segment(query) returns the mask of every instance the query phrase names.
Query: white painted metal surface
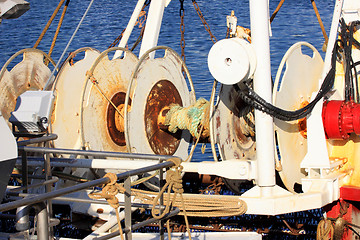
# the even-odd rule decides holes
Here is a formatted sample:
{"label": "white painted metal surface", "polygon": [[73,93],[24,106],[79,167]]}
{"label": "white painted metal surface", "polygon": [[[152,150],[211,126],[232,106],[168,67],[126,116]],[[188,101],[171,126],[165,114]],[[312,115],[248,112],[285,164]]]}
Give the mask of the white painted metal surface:
{"label": "white painted metal surface", "polygon": [[108,58],[107,51],[104,51],[97,59],[91,68],[93,71],[93,76],[96,81],[96,86],[92,83],[90,79],[86,82],[86,86],[83,90],[82,109],[80,118],[81,118],[82,145],[89,149],[104,151],[115,151],[126,152],[126,146],[117,144],[113,137],[110,134],[109,118],[113,119],[115,124],[113,127],[119,133],[124,131],[124,120],[123,122],[124,113],[122,112],[122,116],[116,111],[109,115],[109,110],[112,105],[111,105],[110,101],[112,101],[120,112],[124,109],[124,103],[120,101],[115,103],[114,97],[119,96],[119,99],[125,96],[130,79],[134,69],[138,61],[137,57],[131,52],[126,52],[123,58],[119,58],[111,60]]}
{"label": "white painted metal surface", "polygon": [[0,1],[0,21],[1,23],[1,18],[6,19],[11,19],[20,17],[23,14],[28,10],[30,9],[30,6],[29,2],[22,0],[4,0]]}
{"label": "white painted metal surface", "polygon": [[86,79],[86,73],[90,68],[95,60],[100,54],[98,50],[87,48],[89,49],[80,49],[74,52],[76,54],[84,53],[84,58],[80,60],[70,63],[71,56],[65,61],[55,79],[54,91],[55,97],[56,95],[54,110],[52,116],[52,123],[51,128],[52,132],[58,135],[58,139],[54,142],[54,146],[58,148],[66,148],[79,149],[81,146],[80,140],[81,132],[81,121],[80,117],[81,105],[81,94],[82,94]]}
{"label": "white painted metal surface", "polygon": [[[139,0],[136,5],[135,9],[134,10],[127,26],[122,37],[118,46],[119,47],[125,48],[130,36],[138,18],[142,8],[146,0]],[[113,59],[117,58],[121,56],[123,51],[119,50],[117,50],[114,55],[113,58]]]}
{"label": "white painted metal surface", "polygon": [[[141,62],[141,59],[135,71],[131,82],[128,89],[127,98],[131,100],[131,109],[126,110],[125,121],[125,135],[127,144],[128,152],[139,153],[148,153],[153,154],[154,152],[149,144],[149,140],[146,136],[147,127],[144,118],[145,110],[147,103],[148,97],[153,87],[158,84],[161,80],[166,80],[173,84],[180,96],[182,102],[182,106],[187,107],[196,100],[191,95],[186,82],[182,74],[181,69],[182,66],[180,62],[181,58],[172,51],[166,50],[164,56],[160,58],[150,59],[148,58]],[[188,150],[190,139],[190,133],[187,131],[183,131],[180,142],[173,155],[181,158],[185,160],[188,155]]]}
{"label": "white painted metal surface", "polygon": [[8,160],[17,158],[18,156],[17,144],[15,139],[5,120],[1,114],[0,115],[0,162]]}
{"label": "white painted metal surface", "polygon": [[[312,93],[318,91],[318,81],[321,76],[323,65],[323,61],[317,50],[311,44],[304,42],[298,42],[289,48],[281,62],[275,80],[273,92],[273,104],[282,109],[293,111],[300,108],[310,102]],[[301,179],[307,174],[300,168],[300,164],[307,152],[307,141],[305,129],[301,132],[299,121],[286,122],[274,118],[275,129],[278,146],[278,151],[274,152],[281,164],[281,169],[279,173],[283,182],[289,191],[294,191],[294,183],[301,184]],[[312,56],[307,55],[302,52],[302,47],[309,49],[313,52]],[[286,67],[282,76],[285,65]]]}
{"label": "white painted metal surface", "polygon": [[[255,51],[257,61],[257,65],[254,77],[254,91],[266,101],[271,102],[272,98],[272,86],[270,60],[269,31],[269,17],[268,0],[250,0],[250,15],[251,29],[252,45]],[[274,148],[274,140],[273,121],[272,117],[258,110],[255,110],[256,149],[258,168],[258,175],[257,184],[261,187],[270,188],[275,185],[275,171]],[[271,190],[264,190],[264,195],[271,195]]]}
{"label": "white painted metal surface", "polygon": [[47,128],[49,124],[49,119],[53,108],[53,104],[54,96],[52,91],[26,91],[17,98],[17,102],[15,110],[13,111],[9,120],[12,124],[16,125],[21,132],[23,130],[30,133],[44,132]]}
{"label": "white painted metal surface", "polygon": [[[157,46],[158,39],[162,22],[163,15],[165,7],[166,7],[169,2],[168,0],[154,0],[156,1],[152,1],[149,8],[147,21],[147,25],[145,29],[143,39],[140,50],[139,54],[139,58],[147,51],[152,48],[156,46]],[[152,53],[149,57],[153,58],[155,53]]]}
{"label": "white painted metal surface", "polygon": [[212,137],[215,141],[218,147],[218,151],[222,160],[234,159],[243,160],[256,160],[256,147],[253,127],[246,128],[249,126],[246,122],[254,123],[253,115],[251,110],[248,106],[241,98],[238,91],[233,85],[225,85],[223,84],[220,89],[218,98],[218,102],[215,107],[215,111],[211,123],[213,126],[211,133]]}
{"label": "white painted metal surface", "polygon": [[245,40],[238,38],[231,38],[229,39],[224,39],[219,41],[212,46],[208,55],[208,66],[210,71],[212,75],[215,79],[223,84],[230,85],[235,84],[243,80],[250,78],[254,73],[256,66],[256,57],[252,48],[251,44]]}

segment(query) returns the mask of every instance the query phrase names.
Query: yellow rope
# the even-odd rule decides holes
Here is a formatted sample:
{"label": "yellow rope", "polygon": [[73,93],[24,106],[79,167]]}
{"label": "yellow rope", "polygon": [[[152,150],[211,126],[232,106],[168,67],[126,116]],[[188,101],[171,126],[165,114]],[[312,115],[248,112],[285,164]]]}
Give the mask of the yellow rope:
{"label": "yellow rope", "polygon": [[[175,201],[178,194],[180,196],[183,212],[189,238],[191,240],[191,237],[189,225],[186,213],[186,209],[184,203],[183,195],[182,195],[184,191],[182,185],[182,179],[181,172],[183,168],[181,165],[181,159],[175,158],[167,160],[175,163],[175,165],[166,172],[166,183],[161,190],[158,195],[154,198],[151,211],[152,215],[155,219],[162,219],[165,215],[169,213],[171,207]],[[168,190],[166,194],[166,202],[165,209],[161,214],[154,208],[158,203],[160,198],[166,190]],[[175,192],[173,193],[171,199],[171,191]],[[167,224],[169,230],[169,220]]]}
{"label": "yellow rope", "polygon": [[331,220],[326,219],[322,219],[319,223],[317,227],[317,233],[316,240],[332,240],[333,238],[334,232],[334,228],[332,224]]}
{"label": "yellow rope", "polygon": [[[176,164],[166,172],[166,183],[160,192],[155,192],[136,189],[132,189],[131,193],[135,198],[140,199],[142,203],[152,204],[151,214],[156,219],[160,219],[169,213],[171,207],[178,207],[180,210],[180,215],[184,215],[187,230],[190,240],[191,238],[188,216],[205,217],[221,217],[243,215],[247,210],[247,206],[244,201],[236,197],[231,197],[231,196],[219,198],[212,195],[205,195],[183,194],[184,192],[182,185],[182,177],[181,172],[183,168],[181,165],[181,159],[173,158],[167,161],[172,161]],[[116,194],[121,193],[125,193],[125,188],[120,184],[116,183],[118,177],[113,173],[108,173],[103,177],[108,177],[111,181],[104,186],[101,192],[93,192],[89,194],[89,197],[95,199],[105,198],[109,204],[111,206],[115,209],[121,237],[123,240],[123,232],[118,212],[119,204]],[[165,194],[164,201],[165,209],[160,213],[159,209],[154,208],[159,204],[159,199],[162,194]],[[171,238],[170,223],[168,220],[167,225],[169,239]],[[135,185],[135,183],[146,181],[144,179],[140,179],[140,180],[132,183],[131,185]],[[179,195],[180,199],[176,197]]]}
{"label": "yellow rope", "polygon": [[64,6],[59,22],[55,33],[53,38],[52,43],[48,54],[50,57],[52,53],[55,46],[55,43],[57,39],[59,32],[63,22],[64,17],[68,7],[69,3],[70,0],[67,0],[67,1]]}
{"label": "yellow rope", "polygon": [[103,187],[101,192],[97,193],[98,192],[93,192],[88,195],[90,198],[95,199],[99,199],[104,198],[109,204],[109,205],[115,209],[117,220],[118,225],[121,239],[124,240],[123,232],[119,215],[119,202],[116,196],[116,194],[125,192],[125,188],[121,185],[117,183],[117,177],[115,173],[107,173],[104,177],[110,178],[110,182]]}
{"label": "yellow rope", "polygon": [[37,48],[41,41],[43,37],[47,31],[51,24],[53,20],[57,14],[65,0],[61,0],[58,5],[56,9],[54,11],[48,22],[40,35],[33,48]]}

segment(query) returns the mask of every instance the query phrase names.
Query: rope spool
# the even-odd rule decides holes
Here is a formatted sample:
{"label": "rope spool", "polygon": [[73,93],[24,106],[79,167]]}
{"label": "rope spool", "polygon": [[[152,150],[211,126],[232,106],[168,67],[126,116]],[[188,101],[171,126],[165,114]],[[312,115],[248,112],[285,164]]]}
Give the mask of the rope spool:
{"label": "rope spool", "polygon": [[[54,142],[54,146],[60,148],[71,148],[78,149],[80,148],[81,126],[80,111],[81,105],[81,96],[86,79],[86,72],[91,66],[95,60],[100,54],[98,50],[91,48],[81,48],[70,54],[66,60],[65,60],[56,77],[52,89],[56,97],[55,100],[55,104],[51,120],[51,131],[58,135],[58,139]],[[75,58],[83,58],[77,61],[74,61]]]}
{"label": "rope spool", "polygon": [[[173,50],[167,47],[161,46],[149,50],[141,57],[135,69],[127,91],[125,105],[125,123],[126,129],[125,134],[128,152],[134,152],[165,155],[174,155],[185,159],[188,155],[188,148],[190,140],[190,134],[186,131],[181,131],[175,134],[171,134],[167,131],[163,131],[158,121],[163,109],[170,106],[172,104],[176,104],[183,107],[188,107],[195,101],[194,90],[191,78],[185,65],[180,56]],[[149,58],[153,51],[165,50],[164,56],[153,59]],[[191,93],[190,92],[182,72],[182,67],[184,67],[189,82]],[[128,109],[130,98],[132,102],[131,109]]]}
{"label": "rope spool", "polygon": [[[101,151],[127,152],[125,137],[125,128],[124,124],[125,106],[125,98],[129,81],[135,67],[138,62],[137,57],[131,52],[123,48],[115,47],[107,50],[100,54],[92,64],[90,70],[86,72],[87,79],[83,88],[81,103],[81,110],[80,114],[81,122],[81,138],[82,146],[88,148]],[[124,57],[110,60],[108,56],[109,53],[118,50],[124,51]],[[131,99],[128,104],[132,104]]]}

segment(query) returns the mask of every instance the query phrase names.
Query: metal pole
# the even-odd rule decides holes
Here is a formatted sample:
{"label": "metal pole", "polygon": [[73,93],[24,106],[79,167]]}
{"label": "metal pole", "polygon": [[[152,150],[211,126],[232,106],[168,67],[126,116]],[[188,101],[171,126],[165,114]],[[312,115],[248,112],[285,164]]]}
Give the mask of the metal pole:
{"label": "metal pole", "polygon": [[22,185],[24,188],[24,193],[27,193],[28,181],[28,171],[27,158],[26,153],[25,151],[21,151],[22,159]]}
{"label": "metal pole", "polygon": [[[107,169],[127,169],[125,170],[135,169],[147,166],[150,166],[158,163],[158,161],[154,160],[124,159],[118,160],[120,159],[94,159],[72,158],[51,158],[50,163],[51,167],[69,167],[84,168]],[[37,158],[28,158],[27,161],[28,166],[35,167],[39,166],[43,163],[44,159],[39,157]],[[18,159],[16,165],[20,165],[20,161]],[[119,165],[119,161],[121,161],[121,165]]]}
{"label": "metal pole", "polygon": [[[6,211],[12,209],[17,208],[21,206],[33,204],[45,201],[45,200],[50,199],[67,194],[81,190],[90,188],[92,187],[110,182],[109,178],[106,177],[83,183],[68,187],[56,190],[51,192],[38,195],[27,198],[13,202],[6,203],[0,205],[0,212]],[[167,168],[175,165],[172,161],[167,161],[156,165],[146,167],[139,169],[128,171],[123,173],[117,174],[118,179],[120,180],[130,176],[137,175],[156,170],[162,168]]]}
{"label": "metal pole", "polygon": [[49,141],[54,140],[55,140],[59,137],[55,134],[49,134],[49,135],[31,139],[17,142],[17,145],[20,146],[25,146],[31,144],[40,143]]}
{"label": "metal pole", "polygon": [[[139,0],[135,8],[127,26],[122,37],[118,46],[119,47],[125,47],[128,41],[132,31],[136,23],[138,17],[146,0]],[[120,57],[122,53],[122,51],[118,50],[114,53],[113,59]]]}
{"label": "metal pole", "polygon": [[70,149],[50,148],[32,147],[24,146],[20,146],[22,147],[18,147],[18,149],[23,151],[30,152],[44,153],[63,154],[67,154],[78,155],[87,156],[102,157],[106,158],[107,157],[122,158],[139,159],[160,160],[165,161],[169,159],[174,158],[174,156],[159,155],[147,154],[123,153],[117,152],[95,151],[77,150]]}
{"label": "metal pole", "polygon": [[37,220],[38,218],[37,225],[37,239],[42,240],[49,240],[49,229],[48,214],[46,205],[42,202],[38,202],[40,203],[33,205],[37,213]]}
{"label": "metal pole", "polygon": [[[149,9],[147,21],[146,26],[144,33],[142,44],[140,49],[139,58],[147,51],[157,45],[159,35],[163,16],[163,14],[165,7],[165,0],[154,0],[156,1],[151,1]],[[150,58],[154,57],[155,52],[150,53]]]}
{"label": "metal pole", "polygon": [[[161,218],[159,221],[159,228],[160,236],[160,240],[164,240],[164,228],[163,226],[164,222]],[[159,176],[159,193],[163,187],[164,183],[163,185],[164,178],[163,180],[164,174],[163,169],[160,169]],[[160,195],[159,204],[159,215],[163,214],[162,213],[162,208],[161,210],[160,206],[163,206],[163,194]]]}
{"label": "metal pole", "polygon": [[[272,102],[272,82],[271,77],[270,54],[269,31],[269,15],[268,0],[250,0],[250,13],[251,27],[252,45],[256,53],[257,65],[254,77],[254,89],[265,101]],[[261,196],[271,196],[272,188],[275,184],[274,136],[273,123],[273,118],[270,116],[258,110],[255,110],[256,149],[258,169],[258,174],[257,183],[261,190]]]}
{"label": "metal pole", "polygon": [[125,233],[125,238],[129,240],[133,239],[132,238],[131,219],[132,210],[131,212],[131,180],[129,176],[125,181],[124,184],[125,190],[126,190],[124,194],[125,202],[125,228],[129,229],[129,231]]}

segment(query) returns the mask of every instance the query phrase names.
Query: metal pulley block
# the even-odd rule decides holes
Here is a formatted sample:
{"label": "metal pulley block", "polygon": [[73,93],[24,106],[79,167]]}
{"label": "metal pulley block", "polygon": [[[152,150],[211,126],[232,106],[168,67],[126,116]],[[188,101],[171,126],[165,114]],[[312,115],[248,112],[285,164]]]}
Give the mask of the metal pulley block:
{"label": "metal pulley block", "polygon": [[[51,121],[51,128],[52,132],[58,135],[58,139],[54,143],[55,147],[60,148],[65,148],[78,149],[82,146],[80,144],[81,128],[81,122],[80,118],[81,106],[82,101],[81,97],[84,91],[89,91],[88,89],[84,89],[85,83],[87,78],[86,73],[90,68],[95,60],[100,55],[100,51],[90,48],[82,48],[75,51],[65,60],[56,77],[53,88],[55,96],[56,96],[54,109]],[[76,62],[75,58],[80,59],[79,56],[84,57]]]}
{"label": "metal pulley block", "polygon": [[[188,75],[188,79],[190,83],[191,91],[193,91],[193,86],[186,67],[177,53],[171,49],[166,47],[156,47],[146,52],[140,59],[135,69],[127,91],[125,105],[125,132],[127,147],[129,152],[144,153],[164,155],[174,155],[186,160],[188,154],[188,150],[191,134],[186,130],[178,131],[175,133],[171,133],[163,129],[161,125],[161,118],[171,104],[177,104],[184,107],[188,106],[195,102],[195,96],[191,94],[186,81],[182,73],[182,68],[184,68]],[[155,50],[159,51],[162,49],[166,50],[164,56],[153,59],[149,57]]]}
{"label": "metal pulley block", "polygon": [[[28,90],[42,90],[50,76],[51,72],[48,66],[44,64],[44,58],[51,62],[54,66],[55,64],[47,54],[37,49],[29,48],[31,49],[24,49],[14,54],[4,65],[0,72],[0,110],[4,118],[8,120],[12,111],[14,111],[16,103],[16,100],[20,95]],[[7,68],[14,59],[21,54],[23,55],[23,60],[17,64],[9,71]]]}
{"label": "metal pulley block", "polygon": [[[82,96],[82,105],[80,114],[81,122],[81,142],[84,147],[94,150],[104,151],[127,152],[127,143],[125,140],[125,132],[124,121],[125,99],[130,79],[137,63],[138,59],[132,52],[123,48],[114,47],[105,51],[96,59],[91,68],[87,73],[87,79]],[[123,57],[109,60],[108,53],[116,50],[120,50],[124,52]],[[132,107],[133,103],[132,99],[127,103]],[[136,118],[144,119],[140,115]]]}

